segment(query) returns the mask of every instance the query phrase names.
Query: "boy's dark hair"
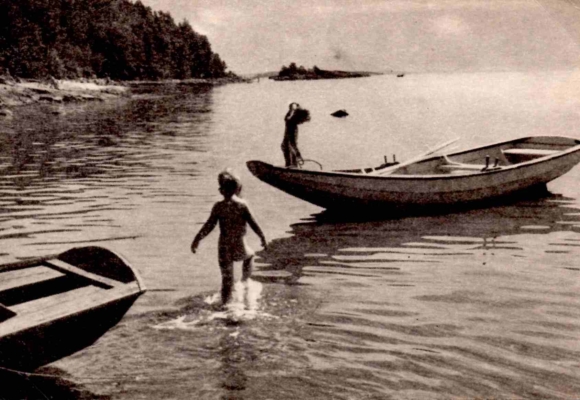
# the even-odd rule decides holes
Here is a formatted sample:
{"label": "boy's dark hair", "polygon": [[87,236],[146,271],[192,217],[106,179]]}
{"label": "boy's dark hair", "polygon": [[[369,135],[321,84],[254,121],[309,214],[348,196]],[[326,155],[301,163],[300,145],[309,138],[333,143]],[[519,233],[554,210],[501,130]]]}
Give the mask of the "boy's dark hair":
{"label": "boy's dark hair", "polygon": [[218,175],[218,181],[222,194],[229,197],[240,194],[242,189],[242,185],[240,180],[230,169],[226,169]]}

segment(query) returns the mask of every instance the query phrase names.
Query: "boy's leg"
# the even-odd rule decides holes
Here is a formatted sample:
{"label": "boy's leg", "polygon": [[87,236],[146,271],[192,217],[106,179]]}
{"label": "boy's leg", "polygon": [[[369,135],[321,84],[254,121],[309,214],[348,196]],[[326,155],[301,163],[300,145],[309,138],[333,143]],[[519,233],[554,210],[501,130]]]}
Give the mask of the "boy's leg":
{"label": "boy's leg", "polygon": [[240,279],[244,282],[248,280],[251,277],[253,269],[253,262],[254,256],[252,256],[247,259],[243,261],[242,275],[242,279]]}
{"label": "boy's leg", "polygon": [[234,281],[234,270],[233,272],[234,267],[233,262],[226,262],[221,264],[220,263],[220,267],[222,276],[222,285],[221,292],[222,302],[225,306],[231,299]]}
{"label": "boy's leg", "polygon": [[281,146],[285,161],[285,166],[287,167],[291,165],[291,161],[290,150],[288,144],[284,143]]}
{"label": "boy's leg", "polygon": [[297,166],[296,152],[295,151],[293,147],[289,146],[289,156],[288,154],[289,160],[289,166],[293,166],[291,167]]}

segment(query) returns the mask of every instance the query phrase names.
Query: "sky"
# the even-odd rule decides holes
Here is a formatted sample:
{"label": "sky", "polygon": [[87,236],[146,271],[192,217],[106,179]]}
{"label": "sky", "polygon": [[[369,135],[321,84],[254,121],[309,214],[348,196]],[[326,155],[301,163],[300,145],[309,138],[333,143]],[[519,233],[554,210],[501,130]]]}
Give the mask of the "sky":
{"label": "sky", "polygon": [[195,31],[207,36],[214,52],[218,53],[232,71],[238,74],[246,74],[275,71],[292,62],[307,68],[335,69],[386,72],[431,72],[545,70],[569,69],[580,65],[580,0],[140,0],[155,11],[168,11],[178,23],[186,19]]}

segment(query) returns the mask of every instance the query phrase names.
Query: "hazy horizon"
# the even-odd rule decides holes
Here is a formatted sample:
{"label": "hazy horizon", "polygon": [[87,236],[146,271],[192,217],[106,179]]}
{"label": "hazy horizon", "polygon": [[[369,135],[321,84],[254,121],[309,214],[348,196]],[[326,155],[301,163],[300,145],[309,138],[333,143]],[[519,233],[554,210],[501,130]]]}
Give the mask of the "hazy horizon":
{"label": "hazy horizon", "polygon": [[432,72],[561,69],[575,68],[580,62],[580,6],[576,0],[519,0],[496,2],[481,0],[442,0],[438,1],[368,0],[357,2],[342,0],[301,0],[270,2],[251,0],[242,2],[234,0],[141,0],[155,11],[168,11],[178,23],[186,19],[196,31],[207,36],[214,50],[227,64],[230,71],[241,74],[261,73],[275,71],[292,62],[310,68],[314,65],[326,69],[378,71]]}

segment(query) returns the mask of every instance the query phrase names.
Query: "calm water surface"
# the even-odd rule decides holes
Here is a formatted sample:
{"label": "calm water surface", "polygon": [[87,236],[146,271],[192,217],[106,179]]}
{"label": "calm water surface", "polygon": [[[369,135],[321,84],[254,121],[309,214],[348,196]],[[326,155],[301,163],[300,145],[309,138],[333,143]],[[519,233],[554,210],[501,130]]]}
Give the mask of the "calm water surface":
{"label": "calm water surface", "polygon": [[[59,108],[50,105],[17,109],[12,119],[0,122],[0,262],[59,252],[78,245],[104,245],[124,255],[140,272],[149,289],[121,322],[91,347],[38,371],[58,378],[38,378],[33,384],[48,395],[55,385],[72,398],[156,399],[327,399],[414,399],[531,398],[576,399],[580,394],[580,196],[580,167],[551,183],[546,196],[456,214],[371,221],[333,215],[269,187],[249,175],[244,163],[252,158],[282,164],[280,145],[287,105],[294,100],[310,110],[314,119],[300,128],[300,146],[305,158],[318,161],[327,169],[378,165],[386,155],[402,160],[459,136],[458,149],[529,135],[562,135],[580,138],[579,74],[565,71],[553,73],[514,73],[386,76],[339,81],[259,83],[222,86],[158,86],[139,89],[132,99]],[[189,244],[218,197],[216,176],[226,166],[238,171],[244,183],[244,192],[272,245],[258,254],[255,278],[247,288],[237,288],[241,304],[244,291],[248,310],[226,319],[214,306],[221,279],[217,265],[217,231],[205,240],[196,256],[189,253]],[[345,108],[351,115],[344,119],[332,118],[329,113]],[[250,245],[259,250],[259,240],[250,234]]]}

